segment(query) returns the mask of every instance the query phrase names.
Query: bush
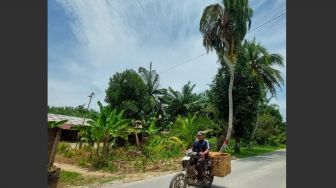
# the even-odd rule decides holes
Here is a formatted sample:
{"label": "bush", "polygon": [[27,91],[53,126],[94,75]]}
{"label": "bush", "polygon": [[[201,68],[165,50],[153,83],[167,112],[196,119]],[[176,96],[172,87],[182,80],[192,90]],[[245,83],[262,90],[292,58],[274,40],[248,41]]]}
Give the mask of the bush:
{"label": "bush", "polygon": [[160,136],[153,136],[148,142],[148,144],[143,148],[144,155],[150,159],[169,159],[179,157],[181,156],[183,145],[182,143],[172,138]]}
{"label": "bush", "polygon": [[210,147],[210,150],[213,151],[218,151],[219,150],[217,146],[218,139],[216,137],[212,137],[208,139],[207,139],[209,143]]}
{"label": "bush", "polygon": [[270,136],[268,139],[268,145],[278,147],[276,146],[281,146],[279,145],[284,144],[285,139],[283,135],[278,135],[276,136]]}
{"label": "bush", "polygon": [[109,161],[106,168],[103,169],[105,170],[112,173],[117,171],[118,169],[118,167],[111,161]]}
{"label": "bush", "polygon": [[64,142],[60,142],[57,147],[57,153],[69,158],[69,157],[73,157],[75,154],[71,147],[69,143]]}

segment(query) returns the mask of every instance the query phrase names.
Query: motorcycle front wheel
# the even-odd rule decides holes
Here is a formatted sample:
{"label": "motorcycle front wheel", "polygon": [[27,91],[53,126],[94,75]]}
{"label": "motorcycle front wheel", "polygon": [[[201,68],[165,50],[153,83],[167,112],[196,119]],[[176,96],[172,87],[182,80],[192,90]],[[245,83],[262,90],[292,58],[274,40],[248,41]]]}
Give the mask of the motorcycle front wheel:
{"label": "motorcycle front wheel", "polygon": [[177,174],[172,178],[172,179],[170,183],[169,188],[186,188],[187,186],[186,177],[185,179],[185,174],[181,172]]}

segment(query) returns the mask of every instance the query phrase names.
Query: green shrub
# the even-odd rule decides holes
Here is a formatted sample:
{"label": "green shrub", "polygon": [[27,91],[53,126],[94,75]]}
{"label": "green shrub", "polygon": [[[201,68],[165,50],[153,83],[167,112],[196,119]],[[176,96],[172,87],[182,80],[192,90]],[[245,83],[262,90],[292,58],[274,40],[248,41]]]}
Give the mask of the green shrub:
{"label": "green shrub", "polygon": [[93,156],[91,162],[91,166],[97,169],[101,169],[107,166],[106,163],[106,161],[104,157],[100,155],[101,156],[95,156],[97,155]]}
{"label": "green shrub", "polygon": [[207,139],[209,143],[210,147],[210,150],[213,151],[218,151],[217,145],[218,139],[216,137],[212,137],[208,139]]}
{"label": "green shrub", "polygon": [[84,158],[82,158],[78,160],[77,163],[79,166],[84,167],[90,167],[90,161],[89,163],[88,159]]}
{"label": "green shrub", "polygon": [[69,158],[69,157],[73,157],[75,154],[69,143],[64,142],[60,142],[57,147],[57,153]]}
{"label": "green shrub", "polygon": [[172,138],[167,137],[163,136],[153,136],[148,142],[148,144],[144,147],[143,151],[144,155],[150,159],[166,159],[175,158],[181,156],[183,145],[182,143]]}
{"label": "green shrub", "polygon": [[109,161],[106,168],[103,169],[105,170],[112,173],[117,171],[118,169],[118,167],[111,161]]}
{"label": "green shrub", "polygon": [[139,170],[141,171],[145,171],[146,167],[147,161],[145,157],[137,157],[137,159],[134,164],[134,167]]}
{"label": "green shrub", "polygon": [[281,138],[278,136],[270,136],[268,139],[268,145],[273,146],[279,146],[281,143]]}

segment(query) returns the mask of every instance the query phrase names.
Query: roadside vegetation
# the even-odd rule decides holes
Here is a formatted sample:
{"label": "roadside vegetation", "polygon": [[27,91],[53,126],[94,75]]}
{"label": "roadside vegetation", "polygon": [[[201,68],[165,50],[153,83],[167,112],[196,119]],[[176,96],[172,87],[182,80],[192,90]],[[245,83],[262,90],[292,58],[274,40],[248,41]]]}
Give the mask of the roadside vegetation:
{"label": "roadside vegetation", "polygon": [[[248,1],[230,4],[231,0],[224,0],[222,5],[211,5],[205,8],[200,24],[200,29],[203,35],[205,48],[209,51],[215,51],[218,57],[219,67],[211,85],[207,90],[200,93],[194,91],[195,85],[190,82],[186,83],[181,90],[175,90],[170,87],[164,89],[160,85],[160,76],[150,62],[149,68],[141,67],[136,70],[129,69],[112,75],[106,89],[105,105],[98,101],[99,111],[85,110],[83,105],[75,107],[48,107],[49,113],[54,113],[81,117],[85,116],[91,119],[89,127],[79,128],[79,139],[82,145],[74,148],[68,143],[62,142],[58,145],[56,162],[69,164],[112,174],[113,176],[101,178],[86,177],[79,173],[63,170],[61,174],[61,183],[67,185],[78,185],[107,182],[124,178],[121,174],[126,175],[140,173],[176,170],[180,168],[180,159],[195,139],[195,134],[201,130],[206,132],[206,138],[210,143],[211,151],[223,150],[238,158],[243,158],[269,152],[286,147],[286,124],[277,106],[270,103],[271,98],[276,96],[276,88],[282,86],[283,78],[279,70],[275,66],[283,66],[283,58],[278,54],[269,52],[265,47],[254,39],[250,41],[244,39],[246,33],[249,28],[249,21],[253,11],[247,5]],[[232,26],[240,23],[236,28]],[[232,9],[230,13],[225,10]]]}

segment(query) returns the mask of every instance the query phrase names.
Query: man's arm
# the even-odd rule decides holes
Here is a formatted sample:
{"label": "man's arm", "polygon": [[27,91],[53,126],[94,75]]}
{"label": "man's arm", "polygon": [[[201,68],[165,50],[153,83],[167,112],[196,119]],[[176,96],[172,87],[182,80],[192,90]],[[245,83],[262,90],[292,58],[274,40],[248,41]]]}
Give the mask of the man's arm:
{"label": "man's arm", "polygon": [[203,153],[204,157],[206,155],[208,155],[209,151],[209,149],[206,149]]}
{"label": "man's arm", "polygon": [[196,142],[194,142],[191,149],[192,149],[193,152],[197,151],[196,150],[195,146],[196,148]]}
{"label": "man's arm", "polygon": [[200,152],[201,155],[204,156],[209,154],[209,142],[208,141],[204,141],[206,142],[206,147],[205,145],[206,150],[204,152]]}

